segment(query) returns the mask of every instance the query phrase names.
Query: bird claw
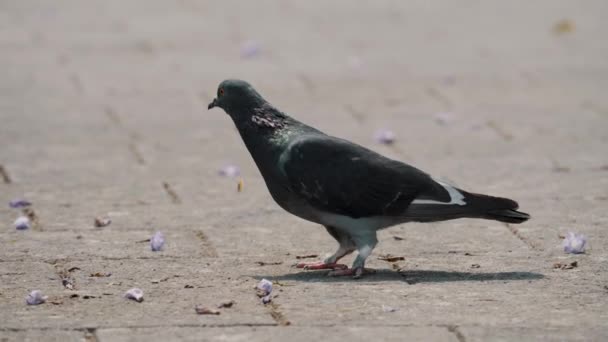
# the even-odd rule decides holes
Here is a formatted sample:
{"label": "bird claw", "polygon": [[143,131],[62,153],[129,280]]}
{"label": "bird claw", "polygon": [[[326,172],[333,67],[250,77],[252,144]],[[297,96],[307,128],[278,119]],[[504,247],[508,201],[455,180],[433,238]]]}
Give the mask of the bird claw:
{"label": "bird claw", "polygon": [[295,265],[298,268],[302,268],[306,270],[312,270],[329,269],[333,270],[340,269],[345,269],[349,268],[347,266],[343,264],[333,263],[327,263],[320,261],[318,262],[302,262]]}
{"label": "bird claw", "polygon": [[371,269],[358,267],[356,268],[348,268],[330,271],[327,275],[331,277],[340,276],[351,276],[355,279],[358,279],[362,277],[362,275],[367,274],[372,274],[377,272],[373,269]]}

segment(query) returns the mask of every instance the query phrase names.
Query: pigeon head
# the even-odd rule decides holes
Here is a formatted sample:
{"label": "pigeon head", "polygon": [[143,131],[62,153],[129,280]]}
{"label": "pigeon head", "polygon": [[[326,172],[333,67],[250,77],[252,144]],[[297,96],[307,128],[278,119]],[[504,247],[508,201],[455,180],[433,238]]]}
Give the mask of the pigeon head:
{"label": "pigeon head", "polygon": [[258,92],[248,83],[242,80],[230,79],[222,82],[219,84],[217,92],[217,96],[208,106],[208,110],[217,107],[222,108],[228,114],[232,116],[238,116],[251,111],[250,109],[261,107],[266,102]]}

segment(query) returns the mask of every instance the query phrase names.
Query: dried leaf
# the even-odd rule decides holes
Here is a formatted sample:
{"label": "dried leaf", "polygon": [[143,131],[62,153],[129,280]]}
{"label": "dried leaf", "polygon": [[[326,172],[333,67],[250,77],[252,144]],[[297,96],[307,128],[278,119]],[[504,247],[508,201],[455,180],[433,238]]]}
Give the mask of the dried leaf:
{"label": "dried leaf", "polygon": [[316,254],[312,254],[308,255],[296,256],[296,259],[303,259],[312,258],[316,258],[319,256]]}
{"label": "dried leaf", "polygon": [[97,273],[92,273],[88,276],[91,277],[109,277],[113,274],[111,273],[107,273],[95,272]]}
{"label": "dried leaf", "polygon": [[567,19],[562,19],[555,24],[553,28],[553,32],[557,35],[561,35],[573,32],[575,29],[575,24],[571,21]]}
{"label": "dried leaf", "polygon": [[94,225],[96,228],[100,228],[105,227],[111,224],[112,221],[109,218],[95,217],[94,221]]}
{"label": "dried leaf", "polygon": [[220,315],[220,311],[213,309],[197,305],[196,307],[195,305],[195,312],[200,315]]}
{"label": "dried leaf", "polygon": [[237,303],[233,300],[231,300],[229,301],[222,302],[216,307],[221,308],[230,308]]}
{"label": "dried leaf", "polygon": [[269,262],[259,261],[254,262],[260,266],[276,265],[280,265],[284,262],[279,261],[277,262]]}
{"label": "dried leaf", "polygon": [[388,254],[384,255],[382,255],[377,258],[380,260],[381,260],[389,262],[393,262],[405,260],[406,259],[402,256],[395,256]]}
{"label": "dried leaf", "polygon": [[564,263],[558,262],[553,265],[554,270],[555,269],[559,269],[566,270],[575,268],[578,266],[578,262],[576,261],[575,261],[568,263]]}

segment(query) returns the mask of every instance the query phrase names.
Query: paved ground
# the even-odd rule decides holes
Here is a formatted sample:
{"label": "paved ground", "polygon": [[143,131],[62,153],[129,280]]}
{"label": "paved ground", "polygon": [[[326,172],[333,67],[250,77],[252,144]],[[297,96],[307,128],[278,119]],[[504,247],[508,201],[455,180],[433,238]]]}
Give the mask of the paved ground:
{"label": "paved ground", "polygon": [[[18,232],[10,225],[19,213],[2,204],[0,214],[4,227],[0,235],[0,340],[123,341],[210,340],[214,341],[407,340],[472,341],[505,340],[606,340],[608,336],[608,229],[608,51],[605,1],[415,1],[333,2],[259,1],[6,1],[0,1],[0,166],[0,204],[23,196],[33,201],[40,227]],[[304,272],[290,267],[300,255],[332,252],[335,244],[323,228],[287,215],[274,204],[230,120],[219,110],[205,110],[220,81],[231,76],[249,80],[276,106],[315,126],[413,164],[470,190],[513,197],[534,219],[516,228],[489,221],[462,220],[433,224],[407,224],[380,232],[380,244],[368,263],[380,272],[361,280],[327,278],[324,272]],[[593,248],[585,255],[564,255],[558,236],[570,230],[586,233]],[[262,306],[252,287],[263,277],[277,282],[273,305]],[[245,189],[238,194],[235,181],[217,176],[217,169],[229,162],[241,166]],[[394,147],[376,145],[370,136],[381,127],[391,127],[399,137]],[[196,316],[195,304],[213,306],[226,299],[237,303],[217,316]],[[158,229],[166,234],[166,250],[154,253],[144,241]],[[50,301],[40,306],[25,306],[25,295],[32,289],[42,289]],[[139,304],[120,297],[131,286],[145,290],[145,301]],[[94,216],[109,216],[113,222],[108,228],[93,228]],[[394,266],[376,257],[385,253],[406,257]],[[66,273],[75,281],[75,290],[63,288],[60,275]],[[553,263],[578,261],[576,269],[555,270]],[[241,56],[243,45],[257,46],[252,57]],[[107,277],[90,277],[97,272],[112,274]],[[383,304],[399,309],[384,313]]]}

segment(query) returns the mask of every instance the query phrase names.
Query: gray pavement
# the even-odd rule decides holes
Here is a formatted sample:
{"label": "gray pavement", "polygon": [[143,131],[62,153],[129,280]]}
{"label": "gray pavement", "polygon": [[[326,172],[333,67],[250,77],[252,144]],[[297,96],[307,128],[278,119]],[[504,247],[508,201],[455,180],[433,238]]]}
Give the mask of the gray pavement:
{"label": "gray pavement", "polygon": [[[0,1],[0,223],[0,341],[162,341],[173,340],[254,341],[431,340],[435,341],[548,340],[600,341],[608,339],[608,215],[608,51],[605,1],[376,1],[372,2],[222,1],[13,1]],[[380,232],[380,242],[368,264],[379,272],[360,280],[328,278],[325,272],[305,272],[291,267],[300,255],[329,253],[336,247],[324,228],[285,214],[272,200],[230,120],[220,110],[206,111],[220,81],[231,76],[249,80],[276,106],[314,126],[412,164],[470,190],[515,198],[534,219],[518,227],[478,220],[402,225]],[[3,204],[19,196],[32,200],[40,225],[25,232],[11,227],[19,212]],[[559,235],[571,231],[586,233],[592,248],[584,255],[567,255],[561,250]],[[276,281],[273,305],[262,306],[253,288],[262,277]],[[236,192],[236,181],[218,176],[216,171],[228,162],[241,166],[244,190]],[[194,314],[194,305],[213,306],[227,299],[237,303],[216,316]],[[375,145],[371,135],[386,126],[398,134],[395,146]],[[145,240],[160,229],[168,240],[163,252],[151,252]],[[26,306],[25,295],[36,288],[50,297],[44,305]],[[144,289],[145,301],[139,304],[121,297],[132,286]],[[92,227],[94,216],[110,216],[112,224],[103,228]],[[386,253],[406,258],[393,265],[377,258]],[[579,262],[574,270],[553,269],[554,262]],[[243,57],[241,50],[246,43],[259,49],[253,57]],[[76,288],[66,289],[60,279],[68,273]],[[398,310],[385,313],[383,304]]]}

